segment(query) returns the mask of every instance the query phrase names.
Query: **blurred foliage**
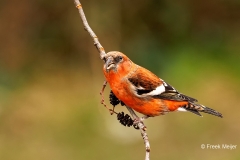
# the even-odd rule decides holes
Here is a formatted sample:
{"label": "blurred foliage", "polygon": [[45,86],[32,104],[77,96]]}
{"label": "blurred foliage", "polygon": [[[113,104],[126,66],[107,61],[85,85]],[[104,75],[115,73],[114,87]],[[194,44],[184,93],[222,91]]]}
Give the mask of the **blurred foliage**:
{"label": "blurred foliage", "polygon": [[[110,116],[108,112],[100,103],[99,93],[104,79],[101,68],[102,63],[88,33],[83,30],[83,26],[77,11],[72,1],[24,0],[20,2],[15,0],[0,1],[0,137],[0,160],[30,160],[47,159],[51,160],[80,159],[143,159],[145,153],[143,143],[138,131],[121,126],[114,116]],[[151,70],[182,92],[198,99],[202,103],[223,113],[225,118],[221,119],[207,115],[201,118],[189,113],[172,113],[165,116],[153,118],[146,121],[152,150],[151,159],[189,159],[234,160],[240,159],[239,149],[240,141],[238,137],[240,133],[239,123],[240,67],[240,0],[227,0],[195,1],[185,0],[181,1],[167,0],[137,1],[81,0],[89,23],[98,36],[106,51],[119,50],[126,54],[135,62]],[[200,144],[231,144],[238,145],[236,150],[219,150],[201,149]],[[121,107],[117,107],[118,111],[125,110]],[[107,97],[110,88],[105,92]]]}

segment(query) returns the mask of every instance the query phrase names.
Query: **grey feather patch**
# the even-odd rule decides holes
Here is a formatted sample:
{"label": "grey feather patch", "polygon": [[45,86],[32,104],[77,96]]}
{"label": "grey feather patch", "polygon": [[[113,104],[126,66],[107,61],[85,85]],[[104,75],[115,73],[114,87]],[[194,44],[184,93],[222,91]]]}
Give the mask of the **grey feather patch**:
{"label": "grey feather patch", "polygon": [[198,112],[199,107],[195,106],[190,103],[188,105],[181,107],[183,108],[190,112],[195,114],[199,116],[203,116]]}
{"label": "grey feather patch", "polygon": [[203,116],[198,112],[202,112],[217,116],[218,117],[223,118],[222,114],[212,109],[202,105],[194,103],[190,103],[187,105],[182,107],[185,109],[190,112],[191,112],[200,116]]}

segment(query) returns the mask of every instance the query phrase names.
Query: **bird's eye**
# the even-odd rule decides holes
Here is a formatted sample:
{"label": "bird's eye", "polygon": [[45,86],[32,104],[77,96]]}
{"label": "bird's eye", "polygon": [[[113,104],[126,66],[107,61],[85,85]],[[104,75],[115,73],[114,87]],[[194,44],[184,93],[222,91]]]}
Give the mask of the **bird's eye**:
{"label": "bird's eye", "polygon": [[115,59],[119,62],[123,60],[123,57],[121,56],[119,56]]}

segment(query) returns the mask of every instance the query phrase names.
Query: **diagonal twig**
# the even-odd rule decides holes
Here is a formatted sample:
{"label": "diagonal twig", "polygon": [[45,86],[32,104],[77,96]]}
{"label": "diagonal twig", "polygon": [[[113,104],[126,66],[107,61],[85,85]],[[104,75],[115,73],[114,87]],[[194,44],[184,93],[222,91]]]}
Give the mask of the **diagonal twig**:
{"label": "diagonal twig", "polygon": [[103,59],[106,54],[104,49],[100,43],[97,36],[96,35],[91,28],[88,23],[85,15],[81,4],[79,0],[74,0],[74,2],[76,6],[76,7],[78,10],[84,26],[84,29],[89,33],[93,40],[94,44],[99,52],[100,54],[100,58]]}
{"label": "diagonal twig", "polygon": [[[84,27],[85,30],[89,33],[93,40],[94,44],[96,47],[100,55],[100,57],[103,61],[103,59],[106,54],[104,49],[100,43],[97,36],[96,35],[91,28],[88,23],[84,12],[81,4],[79,0],[74,0],[75,5],[79,12],[79,14],[83,23]],[[102,104],[109,110],[110,114],[113,114],[114,112],[113,110],[108,108],[106,104],[105,105],[104,100],[103,93],[105,88],[107,84],[107,81],[104,81],[103,87],[100,93],[100,94],[102,97],[101,104]]]}
{"label": "diagonal twig", "polygon": [[[139,128],[143,139],[145,144],[146,153],[145,158],[145,160],[150,160],[150,144],[148,138],[147,131],[146,133],[146,128],[143,122],[138,122],[137,125]],[[126,107],[134,119],[139,119],[139,118],[136,114],[130,107],[126,106]]]}

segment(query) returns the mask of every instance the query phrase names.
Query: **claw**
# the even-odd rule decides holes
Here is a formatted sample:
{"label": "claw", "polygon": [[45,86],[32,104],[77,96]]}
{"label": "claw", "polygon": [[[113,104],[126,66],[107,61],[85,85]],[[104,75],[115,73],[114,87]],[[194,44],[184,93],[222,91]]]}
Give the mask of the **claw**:
{"label": "claw", "polygon": [[148,116],[144,116],[140,118],[139,117],[135,118],[133,124],[142,123],[144,123],[142,122],[150,117]]}
{"label": "claw", "polygon": [[[142,123],[144,125],[143,122],[145,119],[149,118],[149,116],[144,116],[140,118],[138,117],[134,119],[133,126],[135,129],[139,129],[138,124],[138,123]],[[143,129],[145,131],[148,129],[146,128],[148,127],[144,126]]]}

